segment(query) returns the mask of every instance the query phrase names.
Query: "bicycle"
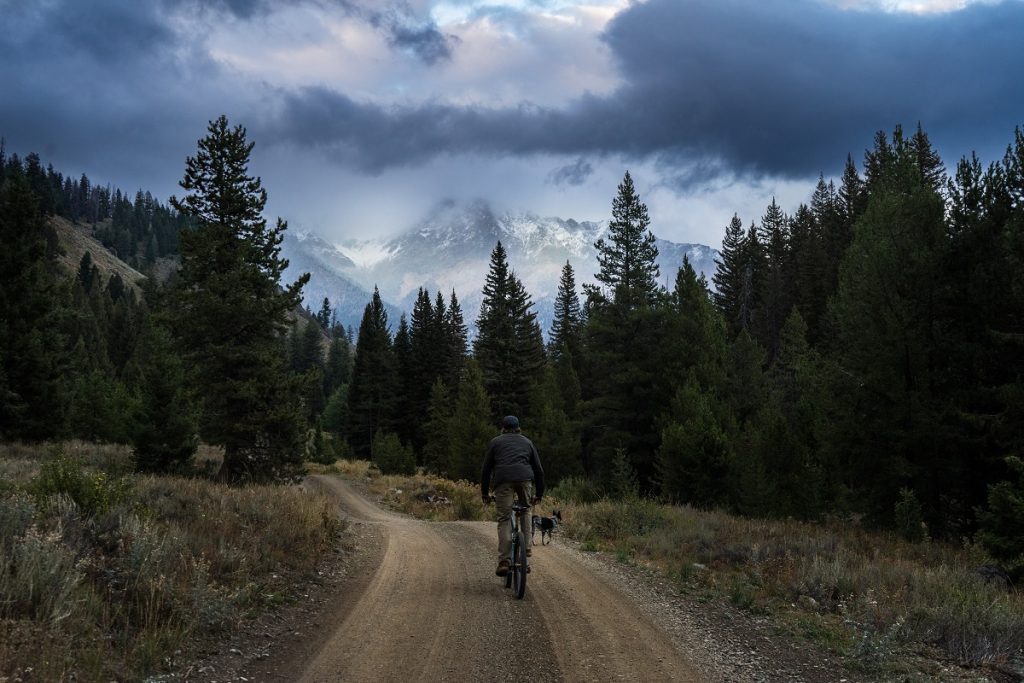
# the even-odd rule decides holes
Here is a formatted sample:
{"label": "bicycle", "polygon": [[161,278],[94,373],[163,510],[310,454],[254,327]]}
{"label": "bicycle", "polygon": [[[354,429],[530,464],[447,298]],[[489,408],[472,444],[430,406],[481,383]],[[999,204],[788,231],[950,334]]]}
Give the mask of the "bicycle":
{"label": "bicycle", "polygon": [[[519,515],[529,510],[531,506],[522,504],[517,500],[512,503],[511,523],[512,527],[512,540],[511,563],[509,571],[505,576],[505,588],[513,588],[516,599],[523,599],[525,594],[527,575],[530,571],[527,556],[528,541],[519,524]],[[494,502],[494,496],[489,496],[489,501]]]}

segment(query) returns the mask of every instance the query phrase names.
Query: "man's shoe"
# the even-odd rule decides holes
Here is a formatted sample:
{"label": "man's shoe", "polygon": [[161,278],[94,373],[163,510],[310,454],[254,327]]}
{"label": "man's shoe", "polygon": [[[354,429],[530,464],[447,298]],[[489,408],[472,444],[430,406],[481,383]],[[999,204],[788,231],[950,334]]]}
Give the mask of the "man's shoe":
{"label": "man's shoe", "polygon": [[511,562],[506,559],[502,559],[499,563],[495,572],[496,576],[505,576],[509,573]]}

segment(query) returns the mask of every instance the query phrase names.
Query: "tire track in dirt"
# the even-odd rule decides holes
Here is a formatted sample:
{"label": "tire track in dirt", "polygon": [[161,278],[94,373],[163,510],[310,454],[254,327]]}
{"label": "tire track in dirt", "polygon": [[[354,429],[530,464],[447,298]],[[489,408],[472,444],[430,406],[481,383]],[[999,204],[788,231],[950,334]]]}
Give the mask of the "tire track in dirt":
{"label": "tire track in dirt", "polygon": [[525,600],[517,602],[492,573],[497,549],[494,523],[474,522],[439,523],[421,521],[386,512],[369,502],[345,482],[334,477],[315,476],[311,482],[332,495],[355,522],[377,526],[385,544],[382,557],[361,595],[355,596],[326,623],[331,635],[324,636],[318,653],[298,667],[303,682],[337,681],[448,680],[544,681],[613,680],[644,681],[707,681],[675,646],[669,635],[659,628],[610,583],[586,570],[567,552],[556,545],[537,547],[531,559],[532,567]]}
{"label": "tire track in dirt", "polygon": [[525,603],[514,601],[493,574],[492,557],[478,536],[454,525],[423,522],[384,512],[361,497],[347,484],[332,477],[315,477],[317,485],[331,493],[354,519],[380,526],[386,543],[381,561],[367,587],[336,620],[318,655],[308,663],[299,680],[306,682],[420,680],[561,680],[543,623]]}

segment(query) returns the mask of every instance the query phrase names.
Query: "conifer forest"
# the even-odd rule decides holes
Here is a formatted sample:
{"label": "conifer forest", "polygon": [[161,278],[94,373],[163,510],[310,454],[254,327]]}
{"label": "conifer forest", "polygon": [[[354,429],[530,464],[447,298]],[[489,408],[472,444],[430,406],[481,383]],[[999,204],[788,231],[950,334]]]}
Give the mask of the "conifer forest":
{"label": "conifer forest", "polygon": [[[502,415],[515,414],[540,452],[550,484],[572,482],[607,497],[640,496],[754,517],[845,520],[896,531],[911,540],[978,541],[1011,571],[1024,576],[1024,307],[1024,131],[1013,130],[1004,157],[986,161],[970,154],[947,166],[922,128],[878,133],[861,156],[850,154],[841,178],[821,177],[798,207],[770,203],[759,216],[735,216],[723,229],[722,255],[712,282],[701,278],[685,258],[676,272],[659,272],[649,212],[628,171],[609,193],[608,232],[597,244],[599,272],[579,273],[566,261],[559,280],[554,323],[542,330],[532,300],[501,242],[493,244],[480,310],[463,310],[457,292],[420,289],[413,308],[394,320],[375,291],[357,329],[345,329],[333,313],[331,300],[302,301],[305,278],[284,282],[281,243],[288,223],[263,217],[268,191],[247,169],[254,140],[220,116],[186,161],[178,195],[162,203],[143,190],[133,194],[58,172],[37,155],[0,152],[0,440],[38,442],[72,438],[131,444],[139,471],[184,472],[201,441],[224,449],[219,476],[229,482],[294,481],[308,460],[371,459],[384,471],[410,472],[419,467],[457,479],[478,480],[484,449]],[[57,223],[87,226],[107,251],[145,276],[133,282],[105,273],[88,250],[74,269],[63,263]]]}

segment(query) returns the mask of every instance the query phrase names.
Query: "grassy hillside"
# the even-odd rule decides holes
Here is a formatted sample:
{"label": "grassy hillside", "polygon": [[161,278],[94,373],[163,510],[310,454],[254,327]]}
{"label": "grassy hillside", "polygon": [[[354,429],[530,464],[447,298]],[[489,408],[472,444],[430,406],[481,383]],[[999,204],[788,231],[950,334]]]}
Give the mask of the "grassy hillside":
{"label": "grassy hillside", "polygon": [[126,285],[138,288],[139,283],[146,277],[118,258],[93,236],[91,228],[86,225],[73,223],[63,218],[54,216],[48,220],[57,232],[59,243],[64,252],[60,257],[60,262],[70,274],[77,272],[82,257],[88,251],[91,255],[93,262],[99,269],[105,282],[114,273],[119,275]]}
{"label": "grassy hillside", "polygon": [[288,599],[302,578],[312,574],[340,531],[340,523],[326,498],[298,487],[276,486],[229,487],[200,478],[133,475],[127,448],[66,442],[45,447],[0,446],[0,680],[137,680],[162,668],[167,657],[198,642],[228,632],[247,615]]}
{"label": "grassy hillside", "polygon": [[[820,525],[783,520],[761,520],[638,499],[586,501],[589,493],[576,481],[552,490],[541,508],[560,508],[565,522],[560,533],[578,542],[584,551],[604,552],[622,563],[641,565],[671,578],[679,589],[699,601],[719,602],[771,620],[780,636],[811,642],[843,656],[855,672],[896,680],[940,679],[937,662],[951,662],[969,668],[981,667],[1010,680],[1022,669],[1021,650],[1024,645],[1024,595],[1001,584],[985,582],[974,571],[988,560],[976,545],[958,547],[937,543],[910,544],[890,534],[873,533],[848,523]],[[482,508],[476,483],[452,482],[429,475],[385,476],[365,462],[340,461],[327,470],[358,482],[387,506],[428,520],[493,519],[493,509]]]}

